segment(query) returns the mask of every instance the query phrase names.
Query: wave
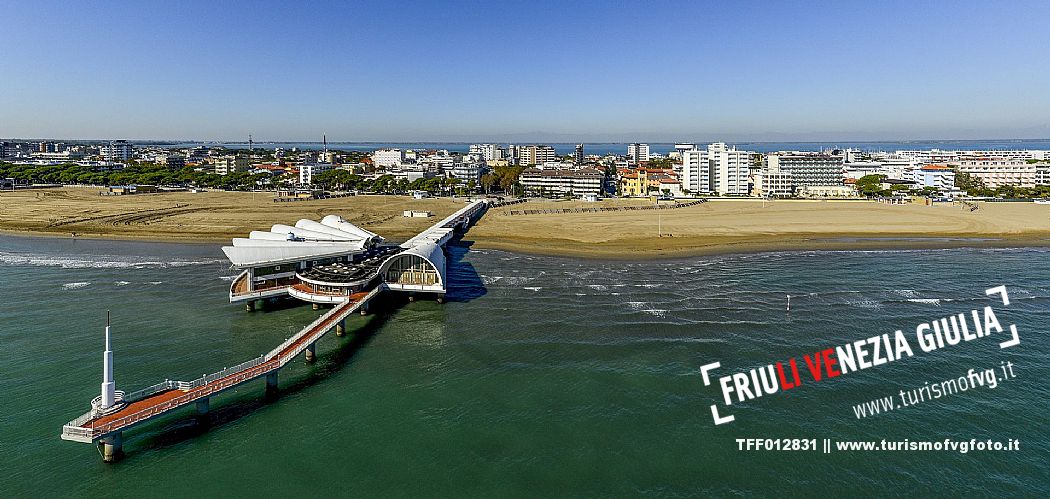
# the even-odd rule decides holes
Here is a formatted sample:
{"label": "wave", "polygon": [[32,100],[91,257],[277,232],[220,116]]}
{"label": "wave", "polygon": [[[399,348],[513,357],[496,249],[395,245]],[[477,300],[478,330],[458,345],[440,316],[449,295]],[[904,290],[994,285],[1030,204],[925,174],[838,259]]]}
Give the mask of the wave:
{"label": "wave", "polygon": [[929,304],[940,305],[942,299],[932,298],[909,298],[907,301],[915,303]]}
{"label": "wave", "polygon": [[96,259],[90,259],[67,256],[45,256],[20,253],[0,252],[0,265],[23,266],[54,267],[69,269],[102,268],[159,268],[182,267],[194,265],[208,265],[226,262],[222,259],[180,260],[165,261],[123,259],[113,256],[100,256]]}
{"label": "wave", "polygon": [[542,287],[524,287],[523,289],[535,292],[537,292],[543,289]]}
{"label": "wave", "polygon": [[90,282],[73,282],[71,283],[67,283],[62,285],[63,289],[70,290],[79,289],[90,285]]}
{"label": "wave", "polygon": [[116,286],[124,286],[130,284],[130,282],[126,281],[115,281],[114,284]]}

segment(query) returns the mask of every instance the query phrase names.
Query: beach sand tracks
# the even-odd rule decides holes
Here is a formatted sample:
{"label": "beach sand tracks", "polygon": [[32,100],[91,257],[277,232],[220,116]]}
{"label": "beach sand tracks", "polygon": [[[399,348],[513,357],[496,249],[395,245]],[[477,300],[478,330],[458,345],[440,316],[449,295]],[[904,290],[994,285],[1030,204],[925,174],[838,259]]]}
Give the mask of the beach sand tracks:
{"label": "beach sand tracks", "polygon": [[122,225],[145,224],[168,217],[198,212],[206,210],[215,211],[221,208],[195,206],[194,208],[184,203],[170,207],[140,210],[127,213],[100,215],[63,220],[50,223],[47,227],[73,226],[86,224],[93,225]]}

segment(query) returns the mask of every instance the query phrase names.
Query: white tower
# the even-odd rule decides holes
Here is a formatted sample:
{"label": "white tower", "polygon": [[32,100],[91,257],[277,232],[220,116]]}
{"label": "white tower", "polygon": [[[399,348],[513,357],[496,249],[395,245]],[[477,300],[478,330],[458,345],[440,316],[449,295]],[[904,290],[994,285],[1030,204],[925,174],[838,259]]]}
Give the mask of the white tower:
{"label": "white tower", "polygon": [[101,409],[106,409],[114,405],[115,401],[115,385],[113,377],[113,354],[111,350],[110,339],[110,318],[109,311],[107,311],[107,323],[105,329],[105,341],[104,362],[103,381],[101,385]]}

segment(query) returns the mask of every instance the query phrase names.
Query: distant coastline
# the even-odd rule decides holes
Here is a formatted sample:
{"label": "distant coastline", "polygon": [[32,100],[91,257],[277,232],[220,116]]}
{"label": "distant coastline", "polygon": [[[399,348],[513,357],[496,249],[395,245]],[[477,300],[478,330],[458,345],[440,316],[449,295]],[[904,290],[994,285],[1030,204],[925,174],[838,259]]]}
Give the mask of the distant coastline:
{"label": "distant coastline", "polygon": [[[1050,138],[1031,138],[1027,139],[860,140],[765,141],[743,140],[724,140],[728,144],[746,150],[758,152],[772,152],[784,150],[813,151],[852,148],[867,152],[924,149],[959,150],[1000,150],[1013,149],[1050,150]],[[329,149],[368,152],[384,148],[397,148],[419,150],[433,149],[454,152],[467,152],[470,145],[479,141],[327,141],[275,141],[257,140],[253,142],[255,148],[269,149],[278,148],[308,150],[322,150],[326,144]],[[625,154],[628,142],[611,141],[563,140],[514,139],[505,137],[501,140],[480,141],[502,144],[545,143],[552,146],[558,154],[571,154],[578,143],[583,143],[587,154]],[[223,147],[234,149],[248,149],[249,145],[246,140],[128,140],[135,145],[174,148],[185,148],[198,146]],[[663,154],[673,150],[674,142],[653,141],[648,143],[652,152]],[[50,138],[46,139],[16,139],[21,140],[57,140],[68,143],[109,142],[101,139],[71,139]],[[695,139],[683,137],[681,142],[702,144],[721,139],[714,137]]]}

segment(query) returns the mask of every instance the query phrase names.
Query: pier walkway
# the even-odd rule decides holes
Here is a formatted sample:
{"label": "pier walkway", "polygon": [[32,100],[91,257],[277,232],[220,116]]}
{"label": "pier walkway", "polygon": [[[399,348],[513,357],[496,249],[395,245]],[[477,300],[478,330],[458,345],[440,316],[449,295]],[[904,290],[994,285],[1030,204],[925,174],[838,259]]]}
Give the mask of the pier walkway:
{"label": "pier walkway", "polygon": [[61,435],[63,439],[88,443],[96,442],[113,433],[122,431],[172,410],[200,401],[246,382],[274,373],[304,351],[313,348],[315,342],[331,330],[341,326],[346,317],[364,308],[370,300],[385,288],[381,284],[370,291],[358,293],[338,305],[290,338],[269,352],[245,363],[188,382],[168,380],[132,394],[123,396],[122,404],[113,411],[102,412],[93,410],[66,424]]}

